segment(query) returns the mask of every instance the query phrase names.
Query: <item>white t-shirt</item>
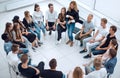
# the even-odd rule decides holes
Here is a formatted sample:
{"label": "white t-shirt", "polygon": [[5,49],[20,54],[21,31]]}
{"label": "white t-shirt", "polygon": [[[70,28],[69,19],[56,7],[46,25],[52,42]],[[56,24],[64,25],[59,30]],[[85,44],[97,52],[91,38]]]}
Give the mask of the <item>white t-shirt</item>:
{"label": "white t-shirt", "polygon": [[105,37],[106,37],[108,33],[105,27],[104,29],[102,26],[100,26],[97,28],[99,31],[99,32],[95,39],[96,40],[97,40],[104,36]]}
{"label": "white t-shirt", "polygon": [[33,15],[33,19],[37,24],[38,21],[43,22],[44,18],[42,17],[44,16],[42,12],[43,11],[40,11],[38,12],[34,11]]}
{"label": "white t-shirt", "polygon": [[12,51],[8,53],[7,58],[9,64],[13,66],[17,66],[20,62],[20,61],[17,54],[12,53]]}
{"label": "white t-shirt", "polygon": [[47,11],[46,12],[46,20],[48,20],[48,22],[55,22],[57,18],[57,12],[55,11],[54,10],[52,14],[49,10]]}
{"label": "white t-shirt", "polygon": [[100,70],[96,70],[92,72],[85,76],[85,78],[105,78],[107,74],[107,72],[105,68],[101,68]]}

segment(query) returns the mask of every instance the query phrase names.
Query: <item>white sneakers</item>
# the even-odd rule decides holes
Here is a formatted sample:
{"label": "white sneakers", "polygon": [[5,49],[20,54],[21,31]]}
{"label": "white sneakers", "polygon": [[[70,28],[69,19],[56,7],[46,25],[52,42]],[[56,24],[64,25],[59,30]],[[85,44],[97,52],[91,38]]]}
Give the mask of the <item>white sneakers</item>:
{"label": "white sneakers", "polygon": [[57,45],[61,43],[61,38],[60,40],[56,42],[56,46]]}

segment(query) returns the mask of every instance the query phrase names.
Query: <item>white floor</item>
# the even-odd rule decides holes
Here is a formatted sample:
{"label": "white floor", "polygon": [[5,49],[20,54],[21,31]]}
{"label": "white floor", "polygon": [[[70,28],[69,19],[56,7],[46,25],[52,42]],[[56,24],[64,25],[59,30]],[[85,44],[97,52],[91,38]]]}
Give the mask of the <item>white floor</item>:
{"label": "white floor", "polygon": [[[54,31],[53,33],[50,37],[48,34],[47,32],[47,34],[44,40],[43,35],[41,39],[42,40],[44,44],[42,46],[38,48],[36,52],[33,52],[31,49],[30,52],[32,56],[32,64],[33,64],[37,65],[40,61],[44,61],[45,63],[45,68],[49,68],[48,64],[49,62],[49,60],[53,59],[51,58],[56,58],[58,63],[57,68],[57,69],[62,71],[66,74],[75,67],[78,66],[79,66],[84,69],[85,68],[81,65],[85,63],[86,63],[92,59],[83,59],[83,56],[87,54],[86,53],[84,54],[79,54],[79,51],[82,49],[79,47],[79,43],[76,41],[74,41],[74,45],[75,46],[71,47],[65,44],[68,39],[67,38],[66,36],[65,38],[65,33],[63,33],[63,37],[62,42],[60,45],[56,45],[56,39],[55,37],[56,35]],[[4,32],[5,24],[5,23],[10,21],[10,23],[14,15],[19,15],[21,18],[22,19],[24,15],[25,14],[23,14],[25,10],[29,10],[31,13],[32,15],[33,10],[33,6],[29,6],[31,7],[24,8],[9,12],[1,13],[0,16],[0,27],[1,25],[0,31],[0,35]],[[1,44],[0,49],[1,49],[0,52],[0,78],[10,78],[10,76],[8,70],[7,62],[4,50],[3,49],[3,42],[0,37],[0,46]],[[119,69],[120,61],[119,63],[120,59],[118,56],[118,61],[117,65],[115,69],[115,71],[112,78],[119,78],[120,74],[119,75],[120,70],[117,69]],[[119,54],[117,55],[120,55],[120,53],[118,52]],[[45,5],[47,6],[46,2]],[[47,8],[48,7],[44,8],[45,9]],[[58,6],[57,8],[59,8]],[[43,10],[45,11],[47,10],[45,10]]]}

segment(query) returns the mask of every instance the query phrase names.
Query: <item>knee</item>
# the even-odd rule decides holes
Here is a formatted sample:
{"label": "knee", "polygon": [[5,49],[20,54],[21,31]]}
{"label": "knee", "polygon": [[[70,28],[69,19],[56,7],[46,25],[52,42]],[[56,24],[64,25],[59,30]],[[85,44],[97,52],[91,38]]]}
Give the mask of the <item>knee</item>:
{"label": "knee", "polygon": [[39,66],[45,66],[45,64],[42,60],[39,64]]}

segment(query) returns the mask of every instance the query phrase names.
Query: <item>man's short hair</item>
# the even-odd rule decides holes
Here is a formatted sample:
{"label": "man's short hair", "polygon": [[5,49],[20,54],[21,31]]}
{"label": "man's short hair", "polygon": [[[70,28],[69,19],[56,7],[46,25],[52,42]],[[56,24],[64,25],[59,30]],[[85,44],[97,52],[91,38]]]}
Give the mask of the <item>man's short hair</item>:
{"label": "man's short hair", "polygon": [[49,8],[54,5],[51,3],[49,3],[48,6]]}
{"label": "man's short hair", "polygon": [[107,19],[106,18],[102,18],[101,21],[103,21],[106,25],[107,23]]}
{"label": "man's short hair", "polygon": [[12,52],[15,52],[19,50],[18,47],[20,46],[17,44],[13,44],[11,50],[12,48]]}
{"label": "man's short hair", "polygon": [[117,27],[113,25],[110,27],[115,33],[117,31]]}
{"label": "man's short hair", "polygon": [[57,62],[55,58],[54,58],[50,60],[49,65],[51,69],[55,69],[57,65]]}
{"label": "man's short hair", "polygon": [[101,67],[102,62],[101,57],[98,56],[98,58],[97,56],[94,60],[94,66],[97,67]]}
{"label": "man's short hair", "polygon": [[89,14],[89,16],[93,17],[93,14]]}
{"label": "man's short hair", "polygon": [[20,59],[22,63],[26,63],[26,62],[28,59],[28,55],[27,54],[23,54]]}

